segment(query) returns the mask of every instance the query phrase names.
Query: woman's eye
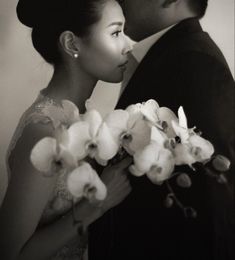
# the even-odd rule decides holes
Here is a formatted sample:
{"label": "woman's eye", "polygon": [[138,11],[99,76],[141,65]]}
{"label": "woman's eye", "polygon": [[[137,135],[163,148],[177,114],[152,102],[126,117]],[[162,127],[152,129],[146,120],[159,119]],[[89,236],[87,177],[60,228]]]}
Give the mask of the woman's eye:
{"label": "woman's eye", "polygon": [[119,36],[122,31],[121,30],[117,30],[119,31],[114,31],[116,32],[112,33],[112,36],[117,37]]}

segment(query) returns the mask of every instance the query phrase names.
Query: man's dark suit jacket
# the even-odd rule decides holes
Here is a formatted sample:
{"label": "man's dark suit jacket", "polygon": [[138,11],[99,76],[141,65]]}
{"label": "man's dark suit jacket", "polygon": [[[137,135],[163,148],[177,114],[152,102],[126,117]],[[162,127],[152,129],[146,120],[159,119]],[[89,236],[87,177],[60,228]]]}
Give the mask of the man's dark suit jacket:
{"label": "man's dark suit jacket", "polygon": [[[188,206],[192,206],[198,213],[197,219],[185,218],[183,212],[177,206],[167,209],[163,204],[168,191],[165,185],[159,186],[154,185],[145,177],[138,178],[134,176],[130,178],[133,189],[132,193],[119,205],[108,212],[90,227],[89,260],[136,260],[140,259],[153,260],[179,259],[184,260],[204,260],[218,259],[223,260],[232,259],[233,251],[232,225],[234,216],[232,211],[233,203],[231,193],[226,185],[218,184],[215,180],[201,172],[192,172],[187,168],[192,178],[192,187],[188,189],[179,188],[175,184],[175,180],[171,180],[171,185],[182,202]],[[117,106],[123,109],[132,104],[145,101],[152,98],[156,100],[160,106],[167,106],[177,113],[179,106],[183,106],[187,117],[189,127],[197,126],[204,136],[213,143],[217,152],[226,155],[234,162],[234,136],[235,132],[234,117],[234,81],[227,64],[221,52],[206,32],[203,31],[197,19],[186,19],[171,29],[150,49],[132,77]],[[234,174],[233,169],[230,174]]]}

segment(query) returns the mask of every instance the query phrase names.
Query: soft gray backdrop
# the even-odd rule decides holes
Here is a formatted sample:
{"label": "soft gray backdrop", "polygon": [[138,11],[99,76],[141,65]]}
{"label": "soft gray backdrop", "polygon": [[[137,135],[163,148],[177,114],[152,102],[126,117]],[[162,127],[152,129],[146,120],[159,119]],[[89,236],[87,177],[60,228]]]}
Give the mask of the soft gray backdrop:
{"label": "soft gray backdrop", "polygon": [[[17,0],[0,0],[0,85],[1,89],[0,102],[0,205],[6,188],[7,176],[5,166],[5,155],[8,144],[21,114],[33,101],[41,88],[45,87],[51,76],[52,68],[46,64],[34,50],[31,44],[30,30],[18,22],[15,12]],[[207,30],[221,48],[225,56],[234,76],[234,0],[209,0],[209,7],[206,17],[202,19],[202,24],[205,30]],[[119,85],[111,87],[101,82],[94,91],[92,98],[96,107],[103,113],[108,110],[114,107],[118,95]]]}

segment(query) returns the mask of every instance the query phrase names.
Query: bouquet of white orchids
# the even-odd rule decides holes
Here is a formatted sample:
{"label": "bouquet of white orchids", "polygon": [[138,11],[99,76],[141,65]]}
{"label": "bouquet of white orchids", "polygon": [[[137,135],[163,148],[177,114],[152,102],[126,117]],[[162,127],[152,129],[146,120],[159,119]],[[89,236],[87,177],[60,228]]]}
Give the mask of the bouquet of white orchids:
{"label": "bouquet of white orchids", "polygon": [[[54,137],[45,137],[37,143],[32,150],[30,159],[35,168],[48,176],[55,174],[67,173],[67,186],[69,191],[74,199],[78,200],[85,197],[89,200],[104,200],[107,194],[106,187],[99,177],[95,169],[93,169],[90,162],[92,157],[98,164],[105,166],[117,155],[124,150],[133,157],[133,163],[129,168],[130,173],[136,176],[141,176],[146,175],[152,183],[160,185],[174,175],[174,169],[176,165],[187,165],[193,169],[193,164],[197,162],[204,164],[211,160],[214,150],[213,145],[199,134],[195,132],[195,128],[188,128],[186,117],[182,106],[178,111],[178,117],[168,107],[160,107],[156,101],[151,99],[146,102],[128,106],[125,110],[118,109],[112,111],[103,118],[97,110],[87,108],[85,114],[80,114],[78,108],[71,102],[67,100],[63,100],[58,115],[52,107],[43,112],[52,122],[54,127]],[[214,158],[214,165],[222,171],[227,171],[230,162],[221,156]],[[183,186],[190,186],[190,178],[185,174],[180,174],[178,181]]]}

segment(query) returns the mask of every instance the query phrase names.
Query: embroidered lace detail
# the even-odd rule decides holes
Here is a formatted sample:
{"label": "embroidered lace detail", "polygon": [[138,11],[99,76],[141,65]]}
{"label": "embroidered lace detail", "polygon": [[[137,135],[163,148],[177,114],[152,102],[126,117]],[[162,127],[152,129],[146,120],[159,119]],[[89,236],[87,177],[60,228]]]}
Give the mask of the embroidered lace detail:
{"label": "embroidered lace detail", "polygon": [[[60,103],[55,101],[44,95],[43,96],[42,91],[34,102],[24,113],[20,119],[19,123],[14,133],[7,151],[6,162],[8,173],[9,179],[11,175],[10,168],[8,162],[9,157],[11,153],[14,149],[18,140],[19,140],[22,135],[24,128],[28,125],[32,123],[50,124],[54,127],[61,122],[64,122],[66,119],[63,112],[63,108]],[[53,192],[48,202],[41,218],[40,225],[43,225],[52,221],[64,215],[71,209],[72,205],[71,201],[72,197],[68,191],[66,183],[67,174],[66,172],[59,175]],[[81,241],[79,239],[75,239],[68,244],[59,251],[52,259],[55,260],[81,260],[83,254],[85,250],[85,246],[81,245]]]}
{"label": "embroidered lace detail", "polygon": [[14,149],[18,140],[19,140],[22,135],[24,129],[28,124],[33,123],[38,123],[47,124],[51,123],[49,118],[44,116],[43,113],[43,109],[47,109],[45,108],[50,107],[56,103],[51,99],[45,96],[44,96],[40,93],[36,100],[35,101],[24,113],[21,117],[19,121],[18,125],[14,133],[7,151],[6,160],[6,164],[8,168],[8,174],[10,178],[10,171],[8,163],[8,160],[11,153]]}

